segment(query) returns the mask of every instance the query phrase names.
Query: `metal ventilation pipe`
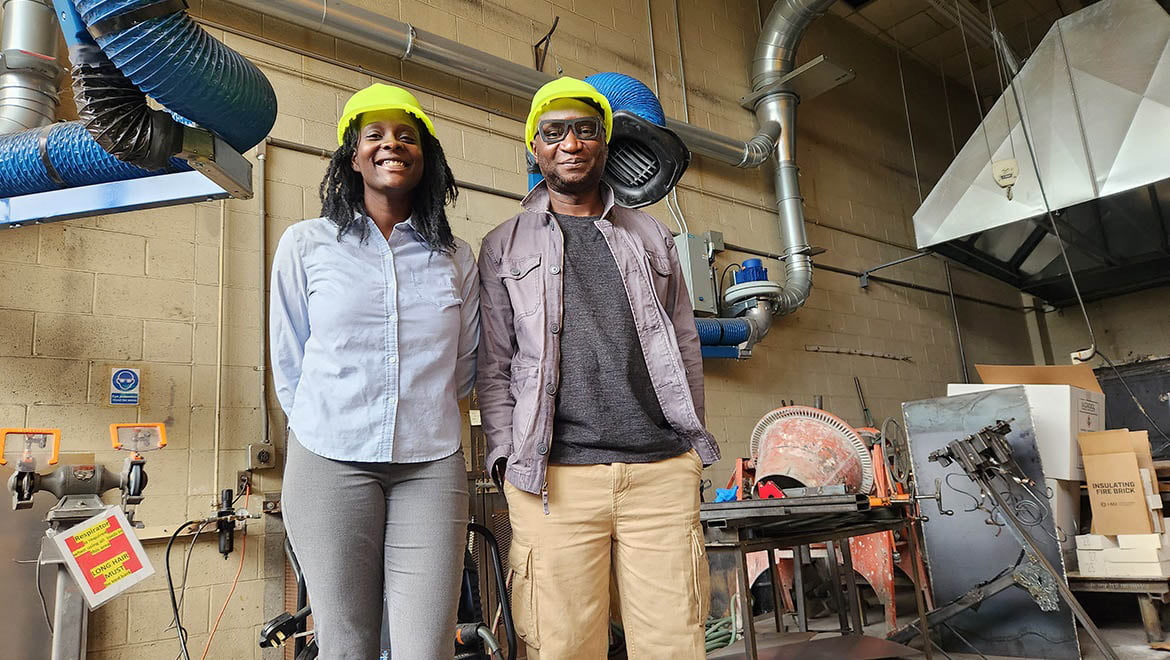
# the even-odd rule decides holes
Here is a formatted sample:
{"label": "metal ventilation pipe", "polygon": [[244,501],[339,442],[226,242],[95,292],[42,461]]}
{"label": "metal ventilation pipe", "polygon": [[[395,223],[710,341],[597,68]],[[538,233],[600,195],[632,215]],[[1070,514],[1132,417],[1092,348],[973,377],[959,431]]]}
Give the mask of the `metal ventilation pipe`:
{"label": "metal ventilation pipe", "polygon": [[54,122],[58,96],[57,82],[62,69],[57,58],[58,29],[51,0],[3,0],[4,19],[0,39],[0,134],[14,133],[46,125]]}
{"label": "metal ventilation pipe", "polygon": [[[803,202],[799,188],[799,171],[795,163],[796,109],[799,99],[785,84],[776,88],[776,93],[765,96],[757,103],[755,110],[761,129],[759,134],[748,143],[761,141],[773,131],[773,125],[779,126],[779,139],[775,142],[776,161],[775,183],[786,276],[786,280],[776,306],[776,314],[783,315],[793,312],[805,303],[811,290],[813,267],[804,223]],[[827,10],[834,0],[778,0],[764,23],[757,45],[752,68],[753,91],[759,91],[777,83],[795,68],[795,59],[797,47],[809,24]]]}
{"label": "metal ventilation pipe", "polygon": [[[545,83],[553,80],[553,76],[490,54],[461,43],[418,29],[411,25],[338,0],[227,0],[232,4],[383,53],[403,61],[409,61],[466,80],[527,99]],[[678,134],[692,152],[733,165],[753,167],[765,161],[775,139],[775,134],[766,144],[758,143],[750,147],[743,141],[709,131],[684,122],[667,119],[667,125]],[[743,165],[748,148],[763,154],[754,165]]]}

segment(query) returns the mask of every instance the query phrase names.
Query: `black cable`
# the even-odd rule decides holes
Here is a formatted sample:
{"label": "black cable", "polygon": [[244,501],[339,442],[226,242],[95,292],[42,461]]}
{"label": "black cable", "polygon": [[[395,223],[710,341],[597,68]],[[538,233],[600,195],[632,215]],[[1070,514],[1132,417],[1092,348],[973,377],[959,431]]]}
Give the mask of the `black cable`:
{"label": "black cable", "polygon": [[[203,521],[196,530],[185,554],[183,566],[183,577],[179,589],[178,608],[180,611],[185,599],[185,595],[189,574],[189,566],[195,545],[199,537],[210,522]],[[173,619],[164,631],[169,630],[176,627],[179,623],[177,619]],[[176,660],[181,660],[182,656],[182,651],[176,656]],[[186,632],[184,629],[183,633],[185,636]]]}
{"label": "black cable", "polygon": [[732,263],[724,268],[719,278],[717,289],[717,296],[718,298],[717,303],[720,308],[723,304],[723,285],[727,272],[734,267],[742,271],[742,266],[738,263]]}
{"label": "black cable", "polygon": [[177,636],[179,640],[181,657],[185,660],[191,660],[186,645],[187,632],[182,624],[172,576],[170,558],[172,548],[176,539],[186,528],[200,523],[202,521],[190,520],[176,529],[169,539],[166,547],[164,559],[166,568],[166,576],[172,610],[177,630]]}

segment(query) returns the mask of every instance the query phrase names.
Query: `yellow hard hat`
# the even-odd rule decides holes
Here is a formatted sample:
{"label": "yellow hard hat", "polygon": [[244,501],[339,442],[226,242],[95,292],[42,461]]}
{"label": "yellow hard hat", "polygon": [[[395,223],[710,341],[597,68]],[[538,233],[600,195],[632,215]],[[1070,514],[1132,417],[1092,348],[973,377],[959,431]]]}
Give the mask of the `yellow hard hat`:
{"label": "yellow hard hat", "polygon": [[376,83],[353,94],[346,103],[337,130],[339,146],[343,144],[345,131],[351,121],[366,112],[386,110],[401,110],[417,118],[432,136],[437,137],[435,129],[432,122],[423,111],[417,98],[405,89],[380,83]]}
{"label": "yellow hard hat", "polygon": [[565,76],[545,84],[535,93],[527,120],[525,132],[525,145],[531,152],[531,145],[536,135],[539,118],[552,102],[562,99],[578,99],[600,107],[604,124],[606,142],[610,141],[613,120],[612,109],[608,99],[589,83],[572,77]]}

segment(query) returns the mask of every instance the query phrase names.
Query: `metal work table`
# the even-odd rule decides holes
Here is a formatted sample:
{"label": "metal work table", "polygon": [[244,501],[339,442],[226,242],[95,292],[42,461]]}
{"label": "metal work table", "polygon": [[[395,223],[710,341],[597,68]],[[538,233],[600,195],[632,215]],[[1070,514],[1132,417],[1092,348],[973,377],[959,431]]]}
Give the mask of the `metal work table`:
{"label": "metal work table", "polygon": [[[700,515],[708,552],[735,552],[740,606],[743,614],[746,657],[753,660],[758,658],[746,555],[759,551],[768,551],[768,570],[773,590],[776,629],[783,631],[780,590],[776,567],[776,550],[791,548],[798,563],[809,556],[809,544],[826,543],[830,557],[830,578],[837,587],[832,592],[842,635],[863,635],[863,624],[849,544],[839,542],[852,537],[906,528],[912,553],[919,552],[917,539],[912,529],[913,521],[902,508],[871,509],[867,497],[860,495],[824,495],[808,497],[744,501],[701,505]],[[797,623],[801,632],[809,631],[800,565],[794,572],[794,585]],[[916,587],[915,592],[919,620],[925,622],[925,604],[921,590]],[[843,564],[839,569],[835,557],[839,548]],[[931,649],[928,643],[925,648],[927,660],[931,659]],[[930,639],[924,622],[923,639]]]}
{"label": "metal work table", "polygon": [[1110,577],[1086,576],[1071,571],[1067,575],[1070,589],[1075,592],[1083,592],[1133,594],[1137,596],[1142,621],[1148,642],[1165,641],[1165,634],[1162,629],[1162,619],[1158,605],[1170,603],[1170,578],[1160,577]]}

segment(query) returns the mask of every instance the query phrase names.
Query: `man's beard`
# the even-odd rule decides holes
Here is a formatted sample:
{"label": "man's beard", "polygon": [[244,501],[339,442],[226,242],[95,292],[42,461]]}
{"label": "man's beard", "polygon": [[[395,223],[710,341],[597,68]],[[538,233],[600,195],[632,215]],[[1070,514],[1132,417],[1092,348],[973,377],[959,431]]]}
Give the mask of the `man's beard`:
{"label": "man's beard", "polygon": [[604,174],[605,166],[605,159],[600,157],[596,167],[585,176],[577,180],[567,180],[559,176],[554,167],[546,173],[542,171],[548,187],[555,192],[574,195],[588,192],[597,189]]}

